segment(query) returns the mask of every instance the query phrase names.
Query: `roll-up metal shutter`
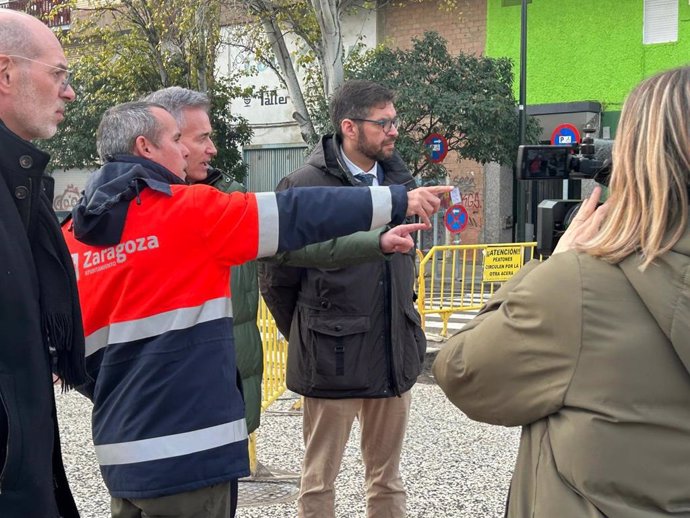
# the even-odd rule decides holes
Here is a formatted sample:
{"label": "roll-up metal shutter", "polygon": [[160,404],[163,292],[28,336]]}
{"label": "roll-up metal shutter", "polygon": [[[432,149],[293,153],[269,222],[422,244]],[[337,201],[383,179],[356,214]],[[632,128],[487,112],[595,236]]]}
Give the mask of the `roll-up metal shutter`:
{"label": "roll-up metal shutter", "polygon": [[266,146],[244,147],[244,159],[248,166],[248,173],[246,181],[247,189],[253,192],[273,191],[280,180],[305,163],[306,159],[306,145],[296,145]]}

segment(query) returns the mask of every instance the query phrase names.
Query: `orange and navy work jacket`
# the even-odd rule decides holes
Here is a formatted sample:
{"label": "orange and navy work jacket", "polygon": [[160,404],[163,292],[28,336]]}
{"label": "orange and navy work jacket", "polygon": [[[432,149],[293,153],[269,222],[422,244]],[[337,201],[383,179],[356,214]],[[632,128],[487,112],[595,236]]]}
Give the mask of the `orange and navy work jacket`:
{"label": "orange and navy work jacket", "polygon": [[[153,498],[197,489],[248,475],[247,435],[242,397],[238,387],[232,328],[230,266],[361,230],[371,229],[391,221],[396,224],[404,220],[407,200],[403,186],[352,189],[322,188],[295,189],[281,193],[223,193],[210,187],[146,183],[135,178],[147,174],[146,161],[138,161],[136,174],[122,164],[108,164],[92,178],[80,205],[107,228],[119,213],[123,216],[117,242],[98,246],[78,241],[80,218],[62,228],[76,268],[86,341],[87,368],[95,381],[83,390],[93,400],[93,440],[104,480],[112,496],[123,498]],[[136,200],[120,195],[132,186],[132,176],[145,188],[136,187]],[[120,173],[123,178],[122,192],[112,188]],[[99,181],[110,188],[106,196],[99,192]],[[112,211],[118,204],[127,203],[123,211]]]}

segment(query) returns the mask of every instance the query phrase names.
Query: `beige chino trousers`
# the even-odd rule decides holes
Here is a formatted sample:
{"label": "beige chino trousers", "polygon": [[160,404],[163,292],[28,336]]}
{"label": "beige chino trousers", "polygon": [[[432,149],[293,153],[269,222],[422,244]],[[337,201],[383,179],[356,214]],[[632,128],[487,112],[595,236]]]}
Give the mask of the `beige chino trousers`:
{"label": "beige chino trousers", "polygon": [[401,450],[410,412],[411,395],[409,390],[400,397],[373,399],[333,399],[305,398],[303,412],[303,431],[305,451],[298,504],[298,517],[303,518],[335,518],[335,493],[334,484],[339,471],[343,455],[355,416],[360,423],[361,437],[361,451],[365,470],[367,505],[367,518],[405,518],[406,496],[399,470]]}

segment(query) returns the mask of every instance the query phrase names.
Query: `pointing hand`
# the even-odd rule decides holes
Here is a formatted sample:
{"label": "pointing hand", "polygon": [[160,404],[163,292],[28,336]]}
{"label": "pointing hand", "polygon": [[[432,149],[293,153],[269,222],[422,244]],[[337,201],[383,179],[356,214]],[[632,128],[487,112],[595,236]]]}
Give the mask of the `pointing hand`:
{"label": "pointing hand", "polygon": [[439,210],[440,204],[440,195],[453,190],[454,186],[432,186],[430,187],[420,187],[408,192],[408,201],[407,216],[418,215],[423,223],[427,224],[427,228],[431,225],[429,217]]}
{"label": "pointing hand", "polygon": [[387,254],[392,253],[405,253],[414,247],[414,242],[411,236],[412,233],[428,228],[426,224],[422,223],[415,223],[411,224],[405,224],[394,227],[386,232],[381,234],[380,239],[380,247],[382,252]]}

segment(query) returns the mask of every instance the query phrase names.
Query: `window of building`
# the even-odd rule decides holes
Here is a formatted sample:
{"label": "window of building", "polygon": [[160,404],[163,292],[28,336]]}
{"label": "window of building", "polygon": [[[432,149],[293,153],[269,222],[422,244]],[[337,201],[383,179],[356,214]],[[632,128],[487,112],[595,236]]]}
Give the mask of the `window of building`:
{"label": "window of building", "polygon": [[679,16],[678,12],[679,4],[678,0],[644,0],[643,44],[650,44],[674,42],[678,41],[678,22]]}

